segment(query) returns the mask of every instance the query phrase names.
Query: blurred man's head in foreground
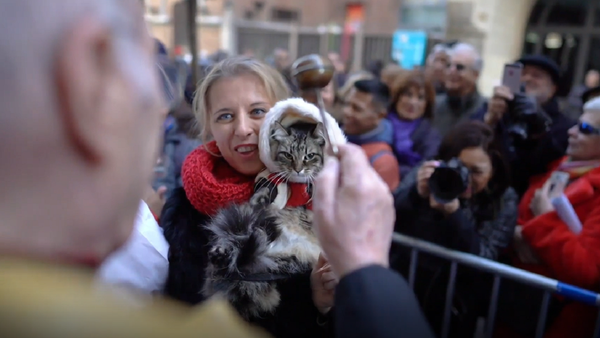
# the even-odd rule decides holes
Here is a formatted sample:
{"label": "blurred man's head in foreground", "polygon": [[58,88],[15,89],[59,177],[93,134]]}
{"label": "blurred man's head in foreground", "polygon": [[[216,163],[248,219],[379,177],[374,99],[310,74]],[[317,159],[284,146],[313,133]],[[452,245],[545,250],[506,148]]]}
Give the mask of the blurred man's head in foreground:
{"label": "blurred man's head in foreground", "polygon": [[0,198],[0,253],[62,261],[100,261],[127,239],[131,232],[134,218],[144,188],[149,184],[159,142],[159,134],[166,110],[160,90],[155,55],[155,44],[148,34],[139,0],[63,0],[47,1],[19,0],[0,3],[2,21],[14,29],[0,31],[0,87],[1,114],[0,155],[4,159],[0,171],[0,187],[4,192]]}

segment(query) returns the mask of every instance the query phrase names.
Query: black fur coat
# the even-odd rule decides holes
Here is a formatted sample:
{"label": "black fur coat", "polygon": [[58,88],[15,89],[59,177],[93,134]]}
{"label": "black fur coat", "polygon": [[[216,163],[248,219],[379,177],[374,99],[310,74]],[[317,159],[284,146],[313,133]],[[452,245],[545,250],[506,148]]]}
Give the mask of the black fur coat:
{"label": "black fur coat", "polygon": [[[163,210],[160,223],[164,230],[164,235],[170,246],[169,255],[169,273],[165,291],[167,296],[191,305],[199,304],[205,300],[201,293],[205,274],[205,269],[208,263],[208,234],[203,227],[208,221],[208,217],[198,212],[191,204],[187,198],[183,189],[179,187],[172,195],[167,202]],[[326,318],[321,315],[312,302],[312,295],[309,274],[302,274],[277,282],[277,288],[281,295],[281,301],[274,314],[266,314],[260,318],[252,318],[250,322],[265,329],[277,338],[312,337],[333,337],[333,326],[330,318]]]}

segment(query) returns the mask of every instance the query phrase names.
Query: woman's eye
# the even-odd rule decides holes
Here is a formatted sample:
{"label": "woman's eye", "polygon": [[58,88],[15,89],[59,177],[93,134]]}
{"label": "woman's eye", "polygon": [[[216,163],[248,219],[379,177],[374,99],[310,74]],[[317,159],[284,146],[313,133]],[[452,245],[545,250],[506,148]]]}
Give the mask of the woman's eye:
{"label": "woman's eye", "polygon": [[251,111],[251,114],[254,115],[261,115],[266,114],[267,111],[264,109],[255,109]]}
{"label": "woman's eye", "polygon": [[217,121],[226,121],[232,119],[232,114],[227,113],[225,114],[220,115],[217,117]]}

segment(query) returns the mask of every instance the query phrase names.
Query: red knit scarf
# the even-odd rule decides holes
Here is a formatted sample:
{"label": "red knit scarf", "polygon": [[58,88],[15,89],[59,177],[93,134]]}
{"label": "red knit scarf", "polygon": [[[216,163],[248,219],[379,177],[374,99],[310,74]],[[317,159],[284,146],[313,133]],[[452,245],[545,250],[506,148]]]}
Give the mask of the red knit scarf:
{"label": "red knit scarf", "polygon": [[218,210],[231,204],[247,202],[253,194],[254,177],[248,176],[241,174],[234,169],[221,157],[214,156],[206,150],[218,155],[220,154],[215,142],[213,141],[203,146],[199,147],[188,155],[182,167],[182,175],[183,186],[187,197],[196,210],[206,215],[211,216],[216,214]]}

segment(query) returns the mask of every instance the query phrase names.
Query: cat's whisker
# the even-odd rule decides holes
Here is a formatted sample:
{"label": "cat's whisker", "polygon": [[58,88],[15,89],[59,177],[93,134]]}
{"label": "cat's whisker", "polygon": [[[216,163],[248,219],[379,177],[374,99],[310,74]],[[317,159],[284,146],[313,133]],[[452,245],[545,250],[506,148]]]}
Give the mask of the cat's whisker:
{"label": "cat's whisker", "polygon": [[[267,179],[263,181],[255,187],[254,191],[258,191],[266,187],[271,183],[272,183],[271,180]],[[278,172],[280,173],[276,173],[272,179],[276,181],[286,174],[283,172]],[[270,193],[272,193],[272,190],[275,188],[271,188],[269,192]]]}

